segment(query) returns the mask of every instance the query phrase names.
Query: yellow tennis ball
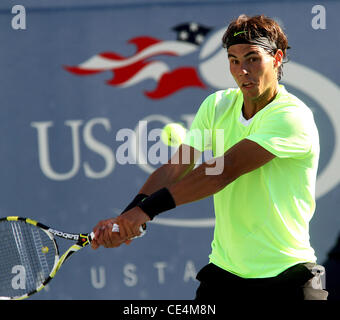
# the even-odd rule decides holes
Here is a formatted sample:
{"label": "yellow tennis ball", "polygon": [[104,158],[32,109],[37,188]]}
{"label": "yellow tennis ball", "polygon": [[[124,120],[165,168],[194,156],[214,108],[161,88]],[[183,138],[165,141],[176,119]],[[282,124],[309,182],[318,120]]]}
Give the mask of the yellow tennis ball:
{"label": "yellow tennis ball", "polygon": [[49,249],[47,246],[43,246],[45,247],[42,247],[42,252],[44,253],[48,253]]}
{"label": "yellow tennis ball", "polygon": [[166,125],[165,125],[162,131],[161,135],[161,139],[164,144],[170,146],[178,146],[183,143],[184,140],[186,135],[186,130],[184,126],[179,123],[170,123]]}

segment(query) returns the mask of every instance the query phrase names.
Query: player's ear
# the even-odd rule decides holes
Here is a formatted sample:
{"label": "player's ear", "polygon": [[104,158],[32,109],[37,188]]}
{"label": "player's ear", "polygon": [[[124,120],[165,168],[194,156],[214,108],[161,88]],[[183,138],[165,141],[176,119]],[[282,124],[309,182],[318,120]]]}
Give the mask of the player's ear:
{"label": "player's ear", "polygon": [[283,51],[280,49],[278,49],[275,54],[274,57],[274,67],[277,68],[281,66],[282,65],[283,57]]}

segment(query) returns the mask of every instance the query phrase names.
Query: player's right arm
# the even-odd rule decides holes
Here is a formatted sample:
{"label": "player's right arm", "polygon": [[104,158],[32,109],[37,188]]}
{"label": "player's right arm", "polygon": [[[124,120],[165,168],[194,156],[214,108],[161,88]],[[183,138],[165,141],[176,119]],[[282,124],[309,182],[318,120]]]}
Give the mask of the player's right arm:
{"label": "player's right arm", "polygon": [[[202,153],[190,146],[182,144],[168,162],[157,169],[151,174],[139,192],[139,194],[149,195],[165,187],[168,188],[175,184],[182,179],[194,169],[195,165],[201,154]],[[133,238],[136,233],[134,229],[134,225],[139,225],[144,224],[137,221],[130,221],[119,219],[119,217],[99,221],[98,223],[94,228],[95,237],[91,244],[94,249],[98,248],[98,243],[101,243],[102,239],[111,238],[107,235],[109,232],[111,237],[115,236],[117,239],[117,246],[123,243],[129,244],[132,241],[121,240],[120,242],[118,238],[125,239]],[[111,230],[114,223],[119,224],[119,234],[113,235]],[[143,211],[141,217],[149,221],[149,218]],[[108,248],[111,245],[107,245]],[[102,245],[106,246],[105,243]]]}

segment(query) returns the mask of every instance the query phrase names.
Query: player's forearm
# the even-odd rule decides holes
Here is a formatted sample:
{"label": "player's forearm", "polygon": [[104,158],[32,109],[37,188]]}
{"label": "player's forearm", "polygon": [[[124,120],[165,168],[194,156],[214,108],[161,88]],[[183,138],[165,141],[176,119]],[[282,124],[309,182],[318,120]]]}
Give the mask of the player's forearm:
{"label": "player's forearm", "polygon": [[232,167],[225,160],[223,156],[215,159],[216,163],[203,163],[189,173],[182,179],[168,188],[175,201],[176,206],[200,200],[216,193],[221,190],[226,186],[237,178],[237,176],[233,174]]}
{"label": "player's forearm", "polygon": [[197,160],[200,155],[200,152],[191,147],[185,145],[181,145],[171,159],[167,163],[156,170],[150,175],[146,182],[141,189],[139,193],[150,195],[155,192],[163,188],[168,188],[172,185],[180,180],[191,171],[194,167]]}
{"label": "player's forearm", "polygon": [[149,195],[164,187],[168,188],[183,178],[187,173],[191,171],[194,165],[190,164],[186,165],[178,165],[169,163],[162,166],[153,172],[149,177],[139,192],[144,194]]}

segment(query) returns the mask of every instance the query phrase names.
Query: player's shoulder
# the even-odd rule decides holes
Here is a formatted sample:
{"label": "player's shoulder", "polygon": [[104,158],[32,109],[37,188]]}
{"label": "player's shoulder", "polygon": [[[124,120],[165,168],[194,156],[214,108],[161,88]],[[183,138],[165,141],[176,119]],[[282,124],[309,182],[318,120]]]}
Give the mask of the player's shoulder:
{"label": "player's shoulder", "polygon": [[278,96],[274,101],[274,105],[277,107],[273,109],[279,108],[283,111],[289,112],[310,114],[312,114],[311,110],[303,101],[293,94],[287,91],[285,87],[282,85],[280,85],[280,90]]}
{"label": "player's shoulder", "polygon": [[230,100],[228,101],[235,99],[240,93],[241,95],[241,90],[238,88],[229,88],[225,89],[216,91],[210,95],[211,99],[213,99],[217,102],[221,101],[222,100]]}
{"label": "player's shoulder", "polygon": [[262,114],[259,118],[259,121],[267,121],[274,124],[286,125],[290,127],[301,128],[315,128],[315,123],[314,116],[310,108],[300,99],[294,95],[290,93],[282,86],[280,86],[280,90],[277,96],[270,105],[264,109]]}
{"label": "player's shoulder", "polygon": [[293,94],[287,91],[284,86],[280,85],[279,92],[274,100],[263,110],[262,114],[261,119],[267,119],[271,121],[274,119],[285,121],[294,122],[314,122],[313,114],[310,108],[300,99]]}
{"label": "player's shoulder", "polygon": [[230,106],[234,104],[238,97],[241,93],[241,90],[238,88],[227,88],[229,89],[220,90],[216,91],[211,94],[205,99],[204,104],[208,104],[210,108],[217,109],[221,109],[225,110],[226,109]]}

